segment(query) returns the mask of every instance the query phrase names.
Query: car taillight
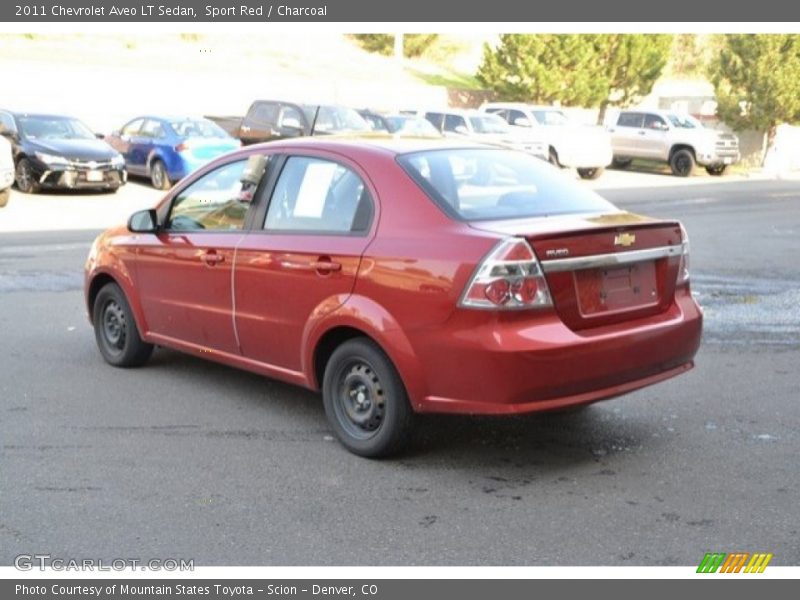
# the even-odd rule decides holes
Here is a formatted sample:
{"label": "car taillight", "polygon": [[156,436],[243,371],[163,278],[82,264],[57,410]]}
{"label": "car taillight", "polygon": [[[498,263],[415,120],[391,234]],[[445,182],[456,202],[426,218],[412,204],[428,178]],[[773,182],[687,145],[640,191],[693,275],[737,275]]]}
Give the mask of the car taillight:
{"label": "car taillight", "polygon": [[690,278],[690,273],[689,269],[690,263],[690,247],[688,235],[684,227],[681,224],[682,246],[682,251],[679,266],[677,284],[680,285],[688,283]]}
{"label": "car taillight", "polygon": [[191,145],[187,142],[182,142],[180,143],[174,147],[174,150],[179,153],[182,152],[188,151],[191,147]]}
{"label": "car taillight", "polygon": [[466,308],[472,308],[502,310],[515,310],[553,306],[548,287],[540,265],[530,245],[523,239],[513,237],[502,240],[480,264],[463,293],[459,305]]}

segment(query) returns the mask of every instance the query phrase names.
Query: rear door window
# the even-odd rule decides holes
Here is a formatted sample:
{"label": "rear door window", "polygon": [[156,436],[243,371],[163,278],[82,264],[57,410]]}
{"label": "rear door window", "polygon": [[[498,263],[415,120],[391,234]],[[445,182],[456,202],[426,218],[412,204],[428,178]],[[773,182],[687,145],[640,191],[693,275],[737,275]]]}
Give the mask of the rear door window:
{"label": "rear door window", "polygon": [[624,112],[619,115],[617,125],[621,127],[642,128],[643,122],[643,114],[641,113]]}
{"label": "rear door window", "polygon": [[366,233],[371,225],[373,210],[373,200],[363,180],[351,169],[333,161],[309,157],[293,156],[288,158],[275,185],[268,209],[264,228],[269,231],[322,233],[338,235]]}
{"label": "rear door window", "polygon": [[[445,118],[444,125],[444,131],[451,132],[459,133],[467,128],[466,120],[463,116],[459,115],[452,114],[448,114]],[[459,128],[462,128],[462,131],[458,131]]]}

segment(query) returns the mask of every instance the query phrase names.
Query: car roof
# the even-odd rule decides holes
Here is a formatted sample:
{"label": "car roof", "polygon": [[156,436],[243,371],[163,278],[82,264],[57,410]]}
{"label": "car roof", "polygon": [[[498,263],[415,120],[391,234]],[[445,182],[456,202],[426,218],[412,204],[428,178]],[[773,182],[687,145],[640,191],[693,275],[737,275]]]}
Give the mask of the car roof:
{"label": "car roof", "polygon": [[1,110],[15,117],[23,117],[46,118],[67,118],[72,119],[77,118],[72,115],[66,114],[44,113],[29,112],[23,111],[19,111],[5,110]]}
{"label": "car roof", "polygon": [[252,148],[266,147],[275,149],[308,147],[335,152],[346,152],[354,149],[370,151],[386,154],[397,155],[434,150],[482,148],[494,148],[483,144],[445,138],[417,137],[399,137],[378,133],[372,134],[360,134],[356,136],[337,135],[313,137],[302,137],[266,143],[247,147]]}
{"label": "car roof", "polygon": [[562,111],[563,107],[551,105],[544,105],[530,104],[522,102],[488,102],[483,105],[483,108],[510,108],[534,110],[555,110]]}

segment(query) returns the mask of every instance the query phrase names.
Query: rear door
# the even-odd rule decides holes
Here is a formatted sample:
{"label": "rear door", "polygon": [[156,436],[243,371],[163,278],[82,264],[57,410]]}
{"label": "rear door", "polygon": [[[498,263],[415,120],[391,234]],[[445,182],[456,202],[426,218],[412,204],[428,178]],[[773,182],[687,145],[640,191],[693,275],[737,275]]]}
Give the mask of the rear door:
{"label": "rear door", "polygon": [[297,372],[302,370],[301,353],[303,335],[310,320],[340,308],[352,291],[362,256],[373,234],[378,205],[368,179],[355,163],[316,153],[307,155],[291,155],[284,158],[264,214],[256,218],[253,231],[246,235],[237,249],[234,279],[235,321],[243,355],[260,363]]}
{"label": "rear door", "polygon": [[637,112],[626,112],[620,112],[616,125],[608,129],[611,134],[613,150],[614,155],[620,157],[637,157],[639,150],[640,138],[644,136],[643,124],[644,114]]}
{"label": "rear door", "polygon": [[137,145],[139,141],[139,132],[145,120],[140,118],[132,121],[128,123],[120,130],[118,135],[109,136],[107,140],[112,147],[123,155],[125,159],[127,171],[137,174],[144,174],[145,160],[140,151]]}
{"label": "rear door", "polygon": [[643,123],[642,133],[638,134],[638,156],[650,159],[663,160],[668,157],[668,134],[669,126],[665,120],[659,115],[651,113],[645,113]]}

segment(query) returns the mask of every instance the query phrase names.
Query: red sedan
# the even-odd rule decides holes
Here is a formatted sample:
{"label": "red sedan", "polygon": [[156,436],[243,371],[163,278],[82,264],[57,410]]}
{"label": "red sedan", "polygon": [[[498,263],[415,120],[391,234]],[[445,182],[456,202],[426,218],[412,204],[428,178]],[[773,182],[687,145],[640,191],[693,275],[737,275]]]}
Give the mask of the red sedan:
{"label": "red sedan", "polygon": [[85,298],[101,354],[113,366],[130,367],[144,364],[157,344],[321,391],[326,413],[340,442],[362,456],[382,456],[398,450],[408,439],[414,413],[513,414],[567,408],[617,396],[689,371],[700,342],[703,315],[690,293],[687,236],[679,222],[656,220],[622,211],[542,161],[514,151],[444,141],[308,139],[249,147],[222,157],[175,186],[154,209],[133,214],[127,226],[109,230],[96,239],[86,264]]}

